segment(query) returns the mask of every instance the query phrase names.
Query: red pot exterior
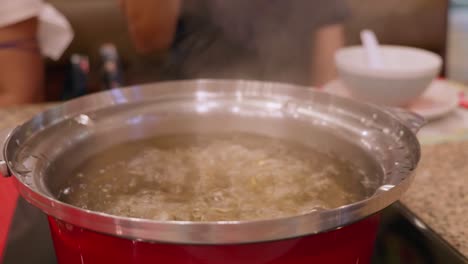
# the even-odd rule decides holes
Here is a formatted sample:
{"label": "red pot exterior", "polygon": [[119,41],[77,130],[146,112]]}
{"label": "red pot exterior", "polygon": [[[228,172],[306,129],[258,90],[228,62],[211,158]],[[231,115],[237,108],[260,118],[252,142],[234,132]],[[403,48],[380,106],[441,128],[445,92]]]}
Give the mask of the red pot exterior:
{"label": "red pot exterior", "polygon": [[77,227],[49,216],[49,222],[57,256],[58,264],[99,264],[103,263],[124,264],[136,263],[141,264],[227,264],[281,264],[299,264],[324,263],[357,264],[370,263],[379,224],[380,215],[376,214],[358,222],[333,231],[291,239],[250,244],[224,245],[193,245],[156,243],[137,241],[108,235]]}

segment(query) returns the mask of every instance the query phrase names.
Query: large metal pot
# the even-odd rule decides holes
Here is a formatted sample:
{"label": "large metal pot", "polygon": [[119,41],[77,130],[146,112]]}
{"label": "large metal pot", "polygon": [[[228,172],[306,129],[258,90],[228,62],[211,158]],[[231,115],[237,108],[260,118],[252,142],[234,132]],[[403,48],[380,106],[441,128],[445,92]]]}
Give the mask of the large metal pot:
{"label": "large metal pot", "polygon": [[[400,110],[383,109],[300,87],[290,85],[247,81],[223,81],[199,80],[161,83],[112,90],[74,100],[40,114],[18,127],[8,136],[3,150],[4,161],[1,166],[4,176],[10,176],[22,196],[49,216],[49,221],[59,263],[249,263],[369,263],[377,230],[380,211],[396,201],[408,187],[412,179],[412,172],[420,159],[420,147],[415,133],[424,122],[420,117]],[[198,133],[231,131],[235,130],[285,138],[338,154],[343,158],[352,160],[355,164],[372,175],[367,199],[331,210],[323,210],[292,217],[259,221],[201,222],[153,221],[114,216],[73,207],[56,199],[52,191],[68,174],[52,175],[51,164],[62,164],[62,169],[71,168],[93,153],[116,143],[151,136],[184,131]]]}

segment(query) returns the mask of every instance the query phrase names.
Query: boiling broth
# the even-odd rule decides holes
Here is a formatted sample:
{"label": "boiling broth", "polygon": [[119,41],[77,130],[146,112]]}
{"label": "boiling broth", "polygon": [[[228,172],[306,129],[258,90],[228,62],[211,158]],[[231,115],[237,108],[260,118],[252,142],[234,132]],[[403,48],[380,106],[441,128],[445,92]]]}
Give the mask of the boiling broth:
{"label": "boiling broth", "polygon": [[75,169],[57,195],[61,201],[83,208],[108,213],[114,215],[159,220],[209,221],[268,219],[302,214],[316,210],[334,208],[366,198],[366,190],[361,183],[366,175],[351,163],[325,153],[288,141],[251,134],[234,133],[219,135],[174,135],[162,136],[119,144],[92,156]]}

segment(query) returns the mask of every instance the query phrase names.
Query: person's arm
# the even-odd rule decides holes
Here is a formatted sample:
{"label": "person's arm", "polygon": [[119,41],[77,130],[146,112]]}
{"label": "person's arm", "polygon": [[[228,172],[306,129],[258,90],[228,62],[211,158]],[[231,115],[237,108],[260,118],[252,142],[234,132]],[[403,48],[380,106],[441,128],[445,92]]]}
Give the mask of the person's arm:
{"label": "person's arm", "polygon": [[121,0],[121,5],[127,19],[129,31],[135,46],[139,52],[144,52],[157,51],[162,52],[168,50],[173,41],[181,8],[181,0]]}
{"label": "person's arm", "polygon": [[332,24],[320,28],[314,35],[313,41],[312,64],[313,73],[312,76],[314,76],[313,85],[320,87],[329,81],[335,79],[337,75],[334,60],[335,51],[344,46],[344,36],[342,24]]}
{"label": "person's arm", "polygon": [[[44,68],[43,60],[38,48],[38,44],[36,38],[38,21],[35,17],[18,23],[0,27],[0,106],[4,106],[16,104],[37,102],[41,100],[43,96]],[[15,42],[25,40],[17,47],[11,47],[7,44]]]}

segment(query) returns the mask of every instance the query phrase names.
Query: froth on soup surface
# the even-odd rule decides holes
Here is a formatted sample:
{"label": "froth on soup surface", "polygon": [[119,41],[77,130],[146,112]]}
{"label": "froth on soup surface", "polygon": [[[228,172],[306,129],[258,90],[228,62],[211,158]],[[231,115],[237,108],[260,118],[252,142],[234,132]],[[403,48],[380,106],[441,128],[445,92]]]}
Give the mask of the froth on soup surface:
{"label": "froth on soup surface", "polygon": [[302,214],[322,208],[334,208],[365,198],[365,189],[359,180],[366,176],[350,163],[333,156],[291,142],[250,134],[236,133],[219,135],[178,135],[162,136],[119,144],[92,156],[75,169],[57,195],[61,201],[83,208],[115,215],[160,220],[214,221],[231,220],[246,220],[267,219]]}

